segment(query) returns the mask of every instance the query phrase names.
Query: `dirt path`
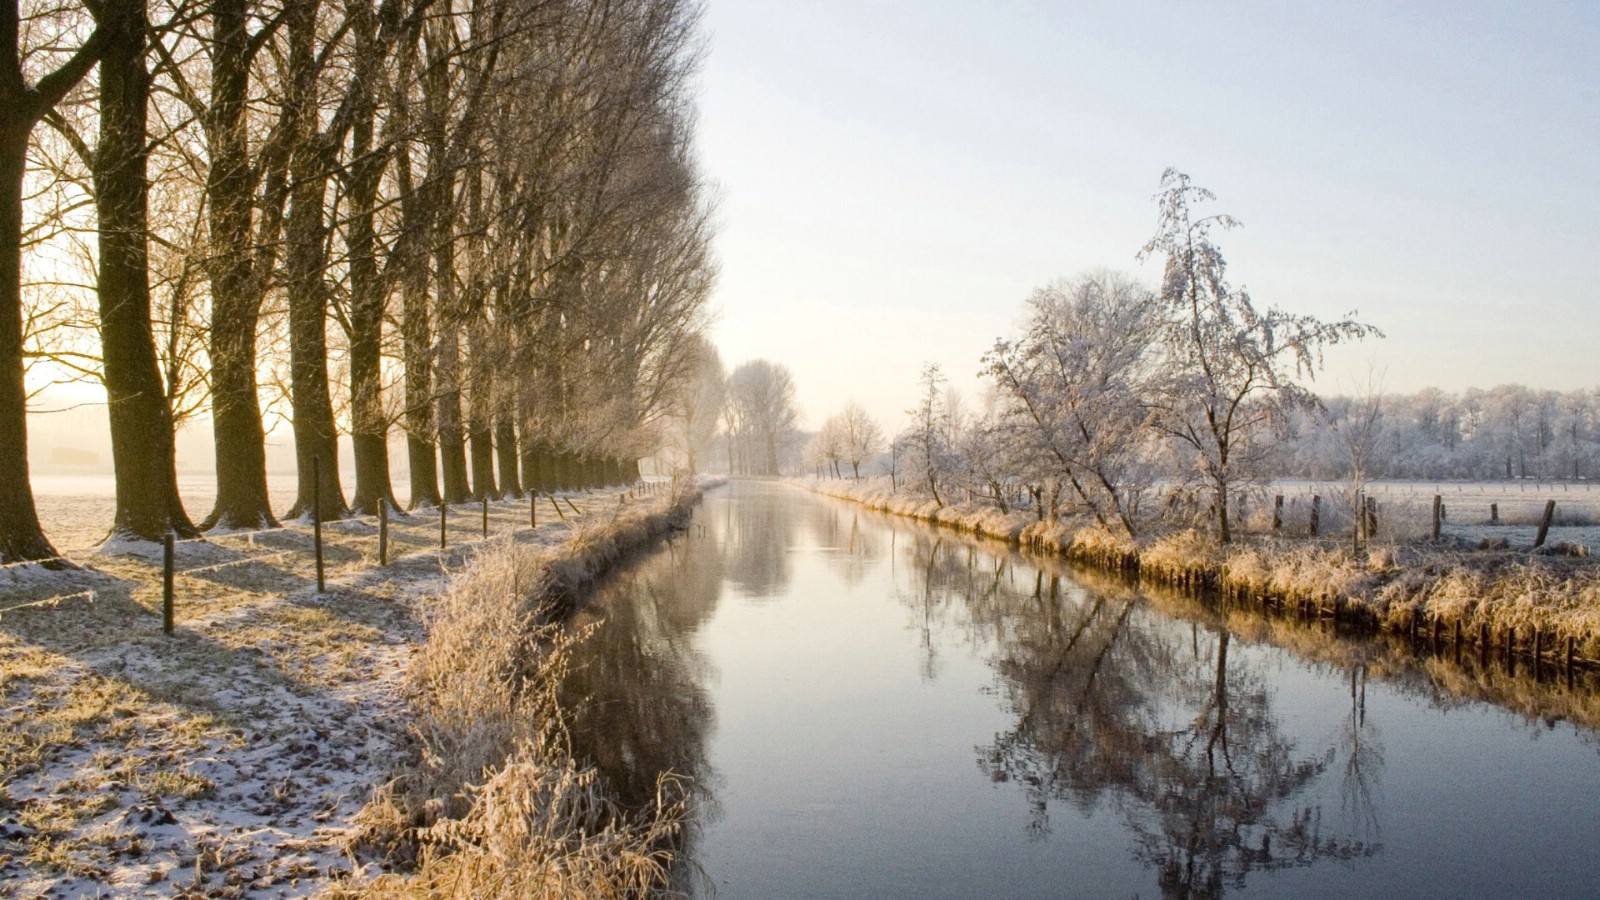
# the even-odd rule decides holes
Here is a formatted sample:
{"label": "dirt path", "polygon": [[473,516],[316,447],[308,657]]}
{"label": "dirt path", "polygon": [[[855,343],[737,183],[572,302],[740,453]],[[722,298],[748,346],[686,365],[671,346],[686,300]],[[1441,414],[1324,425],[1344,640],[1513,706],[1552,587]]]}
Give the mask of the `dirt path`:
{"label": "dirt path", "polygon": [[[375,519],[325,524],[326,591],[317,593],[310,524],[299,522],[275,531],[221,535],[176,545],[175,634],[162,634],[160,545],[133,542],[105,547],[76,571],[52,572],[30,564],[0,571],[0,896],[303,896],[349,874],[354,864],[344,849],[353,816],[394,765],[406,734],[403,687],[406,667],[423,634],[419,611],[484,544],[481,506],[451,508],[447,550],[440,551],[437,513],[391,520],[389,565],[379,568]],[[556,545],[570,537],[576,524],[615,512],[620,496],[614,491],[562,497],[559,517],[548,498],[538,500],[538,528],[529,528],[528,500],[489,504],[489,540]],[[651,495],[627,502],[665,502]]]}

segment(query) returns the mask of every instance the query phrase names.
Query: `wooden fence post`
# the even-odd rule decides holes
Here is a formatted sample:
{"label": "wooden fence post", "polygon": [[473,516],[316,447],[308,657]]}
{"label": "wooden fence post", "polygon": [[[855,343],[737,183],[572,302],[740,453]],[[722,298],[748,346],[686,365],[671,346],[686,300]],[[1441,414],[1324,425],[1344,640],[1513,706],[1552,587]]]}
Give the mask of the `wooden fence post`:
{"label": "wooden fence post", "polygon": [[1441,531],[1441,521],[1442,497],[1437,494],[1433,496],[1432,513],[1432,540],[1436,542],[1440,539]]}
{"label": "wooden fence post", "polygon": [[388,522],[388,503],[386,498],[379,498],[379,566],[387,566]]}
{"label": "wooden fence post", "polygon": [[1320,495],[1313,495],[1311,503],[1311,508],[1309,524],[1309,534],[1314,537],[1318,535],[1320,526],[1320,513],[1321,499]]}
{"label": "wooden fence post", "polygon": [[172,635],[174,628],[174,570],[175,536],[170,530],[163,536],[163,632],[168,635]]}
{"label": "wooden fence post", "polygon": [[1354,521],[1352,525],[1352,554],[1359,554],[1365,526],[1364,503],[1362,494],[1358,492],[1355,497],[1354,512]]}
{"label": "wooden fence post", "polygon": [[440,545],[440,549],[443,550],[447,548],[447,513],[448,505],[442,501],[439,506],[440,518],[439,523]]}
{"label": "wooden fence post", "polygon": [[1272,524],[1272,529],[1275,534],[1280,533],[1282,529],[1282,525],[1284,498],[1282,494],[1277,494],[1274,500],[1274,510]]}
{"label": "wooden fence post", "polygon": [[1548,532],[1552,522],[1556,504],[1554,498],[1547,501],[1534,544],[1534,549],[1543,546],[1548,536]]}
{"label": "wooden fence post", "polygon": [[486,493],[482,500],[482,536],[485,540],[489,535],[489,501]]}
{"label": "wooden fence post", "polygon": [[317,590],[319,594],[325,591],[324,561],[320,501],[320,459],[313,458],[312,512],[315,555]]}
{"label": "wooden fence post", "polygon": [[537,491],[529,491],[530,513],[529,521],[531,529],[537,529],[537,516],[536,509]]}
{"label": "wooden fence post", "polygon": [[1490,525],[1499,525],[1498,504],[1496,503],[1490,503]]}

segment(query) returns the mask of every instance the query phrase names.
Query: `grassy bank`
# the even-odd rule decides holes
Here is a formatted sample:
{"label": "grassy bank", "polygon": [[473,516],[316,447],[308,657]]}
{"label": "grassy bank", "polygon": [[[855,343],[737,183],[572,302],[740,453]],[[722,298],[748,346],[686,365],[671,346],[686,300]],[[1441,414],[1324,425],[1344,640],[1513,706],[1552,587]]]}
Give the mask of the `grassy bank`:
{"label": "grassy bank", "polygon": [[[477,866],[472,828],[503,835],[526,825],[485,823],[531,797],[524,757],[501,753],[519,741],[559,747],[558,719],[546,716],[547,730],[505,731],[507,714],[539,708],[538,685],[561,661],[558,642],[541,640],[535,610],[579,586],[629,547],[664,528],[668,508],[688,501],[657,490],[624,500],[614,491],[563,496],[560,514],[541,496],[537,528],[530,528],[528,500],[491,503],[486,512],[476,504],[451,510],[448,548],[440,549],[438,514],[397,517],[389,523],[389,563],[378,565],[376,522],[356,518],[324,525],[326,590],[318,591],[310,525],[300,522],[263,532],[220,535],[177,544],[174,633],[162,634],[160,546],[122,541],[78,558],[78,569],[0,568],[0,897],[127,895],[309,896],[350,882],[367,890],[378,882],[385,853],[392,867],[442,859],[450,847],[467,847],[459,866]],[[561,776],[595,790],[582,768],[542,768],[544,791]],[[604,807],[597,799],[584,807],[539,807],[548,822]],[[373,789],[383,784],[396,814],[384,827]],[[542,649],[520,660],[509,655],[514,646]],[[514,588],[491,597],[508,571]]]}
{"label": "grassy bank", "polygon": [[1571,557],[1502,550],[1459,550],[1422,541],[1384,541],[1355,552],[1344,542],[1251,536],[1225,548],[1194,530],[1170,532],[1133,541],[1087,522],[1043,521],[1029,511],[1004,512],[984,502],[941,506],[924,497],[893,493],[880,482],[808,481],[810,489],[876,509],[1060,555],[1078,563],[1137,576],[1143,580],[1203,596],[1217,596],[1264,610],[1333,618],[1352,628],[1414,637],[1420,635],[1484,652],[1539,660],[1552,665],[1594,666],[1600,663],[1600,566],[1593,557]]}
{"label": "grassy bank", "polygon": [[427,613],[428,636],[408,676],[414,739],[407,762],[358,816],[358,846],[407,871],[348,886],[340,896],[575,897],[631,897],[666,885],[682,816],[684,792],[668,777],[659,781],[655,803],[647,810],[623,810],[613,803],[594,771],[573,756],[555,694],[577,636],[564,632],[559,622],[570,599],[627,554],[680,525],[699,492],[675,496],[666,507],[638,505],[620,508],[612,518],[586,525],[561,547],[541,548],[504,543],[481,554]]}

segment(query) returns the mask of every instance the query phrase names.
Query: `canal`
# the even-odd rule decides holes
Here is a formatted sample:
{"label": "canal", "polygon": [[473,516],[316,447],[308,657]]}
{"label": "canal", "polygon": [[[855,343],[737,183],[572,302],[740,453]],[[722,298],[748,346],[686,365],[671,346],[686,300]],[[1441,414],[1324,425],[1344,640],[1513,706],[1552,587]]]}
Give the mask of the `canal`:
{"label": "canal", "polygon": [[1181,598],[1142,594],[1118,582],[778,484],[736,483],[710,492],[685,532],[609,581],[573,624],[590,630],[563,689],[576,743],[630,803],[647,802],[661,772],[677,773],[690,787],[693,811],[681,887],[694,896],[727,898],[1134,897],[1590,897],[1600,895],[1593,850],[1600,837],[1600,753],[1592,685],[1397,651],[1392,645],[1337,638],[1327,626],[1222,613]]}

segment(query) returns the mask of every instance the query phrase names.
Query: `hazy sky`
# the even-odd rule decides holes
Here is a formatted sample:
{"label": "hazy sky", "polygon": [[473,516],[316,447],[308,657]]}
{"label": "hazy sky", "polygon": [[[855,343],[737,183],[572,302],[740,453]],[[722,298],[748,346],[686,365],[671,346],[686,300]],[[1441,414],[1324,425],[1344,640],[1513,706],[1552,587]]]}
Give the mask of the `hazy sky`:
{"label": "hazy sky", "polygon": [[1246,227],[1221,236],[1233,283],[1247,287],[1257,303],[1333,318],[1354,309],[1389,337],[1331,356],[1317,389],[1350,392],[1377,370],[1387,391],[1518,383],[1557,389],[1600,385],[1600,3],[1215,3],[887,3],[874,0],[708,0],[709,53],[702,78],[700,156],[721,197],[716,338],[728,367],[757,356],[784,362],[794,372],[808,429],[854,397],[896,429],[924,361],[938,362],[971,400],[976,400],[978,359],[997,337],[1011,333],[1032,288],[1095,267],[1125,268],[1153,283],[1160,263],[1140,267],[1133,258],[1155,229],[1154,196],[1162,170],[1173,165],[1219,196],[1212,208],[1234,214]]}

